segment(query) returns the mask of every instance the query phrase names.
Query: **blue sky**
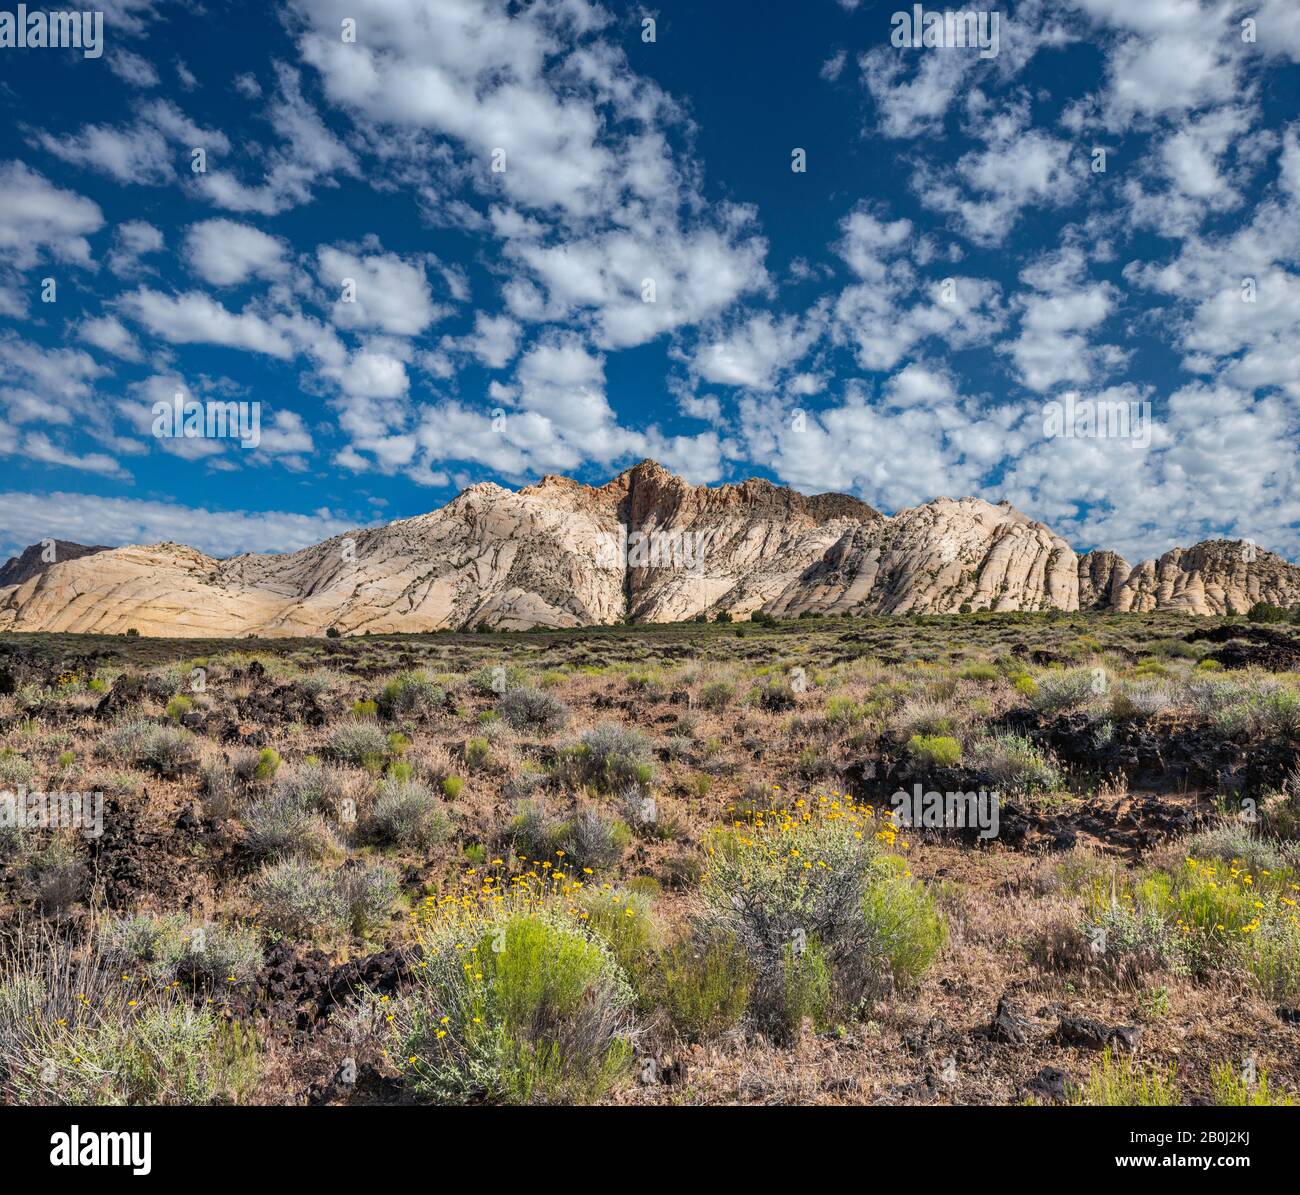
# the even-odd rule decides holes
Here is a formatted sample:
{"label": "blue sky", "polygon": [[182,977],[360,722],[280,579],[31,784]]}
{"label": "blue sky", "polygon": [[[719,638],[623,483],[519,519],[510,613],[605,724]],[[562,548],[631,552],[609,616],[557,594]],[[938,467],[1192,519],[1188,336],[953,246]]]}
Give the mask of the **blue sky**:
{"label": "blue sky", "polygon": [[[598,483],[647,455],[701,483],[765,476],[809,492],[844,490],[890,513],[941,495],[1007,499],[1081,548],[1114,547],[1133,560],[1221,534],[1300,556],[1300,7],[1291,0],[1031,0],[998,6],[998,50],[892,45],[896,0],[631,5],[570,0],[306,0],[280,5],[111,0],[99,59],[72,49],[0,49],[0,553],[49,537],[113,544],[177,539],[215,554],[292,550],[356,525],[427,512],[478,480],[520,485],[557,471]],[[259,402],[261,443],[154,436],[152,404],[180,392],[192,400]],[[1140,436],[1045,435],[1045,412],[1068,397],[1076,404],[1138,403]]]}

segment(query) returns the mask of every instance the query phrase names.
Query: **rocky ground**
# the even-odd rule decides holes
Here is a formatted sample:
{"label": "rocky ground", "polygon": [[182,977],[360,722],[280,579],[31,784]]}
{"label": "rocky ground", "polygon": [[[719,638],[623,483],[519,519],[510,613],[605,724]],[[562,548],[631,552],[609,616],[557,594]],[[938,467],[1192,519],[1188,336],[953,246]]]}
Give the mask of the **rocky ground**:
{"label": "rocky ground", "polygon": [[[743,1103],[951,1104],[1280,1102],[1300,1092],[1300,640],[1294,630],[1173,614],[1070,615],[1054,612],[611,628],[570,632],[221,641],[58,635],[0,636],[0,791],[103,794],[102,834],[29,825],[0,827],[0,1090],[8,1102],[418,1103],[446,1099],[688,1104]],[[627,992],[606,1026],[599,1079],[468,1088],[435,1067],[443,1038],[471,1042],[429,994],[454,908],[454,934],[492,929],[494,890],[536,893],[558,873],[567,877],[526,909],[580,920]],[[876,912],[892,933],[865,982],[837,946],[842,911],[809,926],[820,972],[795,999],[801,953],[790,954],[775,998],[750,924],[733,924],[732,955],[754,954],[743,973],[710,974],[709,929],[729,853],[779,843],[756,863],[780,922],[784,884],[824,883],[770,871],[822,830],[812,857],[832,881],[854,884],[853,868],[893,869]],[[997,792],[999,823],[992,838],[971,827],[892,828],[883,816],[896,792]],[[578,1023],[564,1021],[547,1038],[577,1051]],[[180,1042],[202,1073],[177,1079]]]}

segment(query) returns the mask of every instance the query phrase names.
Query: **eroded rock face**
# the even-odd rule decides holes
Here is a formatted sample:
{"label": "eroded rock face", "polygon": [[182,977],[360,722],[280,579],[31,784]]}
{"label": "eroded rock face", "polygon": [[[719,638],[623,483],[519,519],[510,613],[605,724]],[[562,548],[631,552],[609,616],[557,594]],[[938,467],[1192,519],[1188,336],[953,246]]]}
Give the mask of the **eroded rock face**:
{"label": "eroded rock face", "polygon": [[1242,612],[1258,600],[1288,605],[1300,600],[1300,569],[1261,549],[1218,540],[1171,552],[1133,568],[1112,552],[1095,551],[1080,559],[1063,539],[1004,503],[941,498],[887,518],[849,495],[808,496],[758,479],[714,488],[692,485],[651,462],[644,462],[597,488],[554,476],[516,492],[488,483],[471,486],[440,511],[331,539],[298,552],[217,560],[178,544],[135,546],[65,557],[34,572],[10,562],[16,582],[0,588],[0,630],[72,631],[176,636],[319,635],[332,626],[346,634],[473,628],[570,627],[622,620],[673,621],[725,610],[742,619],[760,609],[788,617],[805,611],[891,613],[972,610],[1179,609],[1197,613]]}
{"label": "eroded rock face", "polygon": [[1096,550],[1085,555],[1079,560],[1078,575],[1079,610],[1103,610],[1116,608],[1117,597],[1132,571],[1131,566],[1115,552],[1107,550]]}
{"label": "eroded rock face", "polygon": [[1243,614],[1259,601],[1287,607],[1300,601],[1300,570],[1273,553],[1246,542],[1220,540],[1203,542],[1188,549],[1174,548],[1155,561],[1144,561],[1136,567],[1116,592],[1113,609],[1143,611],[1170,609],[1199,614]]}

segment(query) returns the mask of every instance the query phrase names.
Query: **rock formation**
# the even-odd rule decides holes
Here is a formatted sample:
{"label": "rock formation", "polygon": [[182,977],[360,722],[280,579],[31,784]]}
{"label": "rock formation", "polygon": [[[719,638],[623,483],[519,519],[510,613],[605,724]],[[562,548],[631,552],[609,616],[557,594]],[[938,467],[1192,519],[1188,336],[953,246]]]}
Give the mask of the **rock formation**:
{"label": "rock formation", "polygon": [[889,613],[971,610],[1181,610],[1199,614],[1243,612],[1258,600],[1288,606],[1300,601],[1300,568],[1246,542],[1210,541],[1131,567],[1113,552],[1095,551],[1079,558],[1061,537],[1002,502],[941,498],[887,517],[852,497],[834,493],[809,497],[759,479],[714,488],[694,486],[647,460],[597,488],[552,475],[516,492],[491,483],[475,484],[438,511],[341,536],[293,553],[242,555],[221,561],[173,543],[106,549],[59,543],[54,564],[42,561],[38,544],[0,570],[0,630],[97,632],[179,636],[319,635],[332,626],[346,634],[476,628],[568,627],[621,621],[673,621],[726,610],[741,619],[761,610],[788,617],[807,611]]}

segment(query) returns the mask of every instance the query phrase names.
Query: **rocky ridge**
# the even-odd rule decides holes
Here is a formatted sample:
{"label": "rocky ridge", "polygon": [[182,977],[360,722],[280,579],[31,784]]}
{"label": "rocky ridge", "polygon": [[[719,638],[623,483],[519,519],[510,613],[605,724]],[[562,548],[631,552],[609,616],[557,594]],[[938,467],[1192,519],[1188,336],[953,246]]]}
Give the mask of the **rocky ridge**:
{"label": "rocky ridge", "polygon": [[569,627],[632,620],[664,623],[724,611],[743,619],[760,610],[787,617],[810,612],[910,613],[970,610],[1174,610],[1202,614],[1242,613],[1258,600],[1286,606],[1300,602],[1300,568],[1246,541],[1209,541],[1133,565],[1104,549],[1079,557],[1063,539],[1007,504],[943,497],[888,517],[846,494],[807,495],[758,479],[717,487],[695,486],[646,460],[597,488],[552,475],[516,492],[491,483],[473,485],[438,511],[345,535],[287,554],[248,554],[220,560],[175,543],[105,549],[60,543],[53,564],[42,561],[38,544],[0,569],[0,630],[121,633],[129,628],[159,636],[321,635],[331,626],[346,634],[476,628]]}

